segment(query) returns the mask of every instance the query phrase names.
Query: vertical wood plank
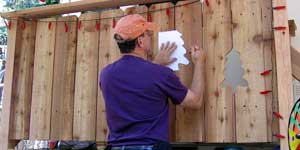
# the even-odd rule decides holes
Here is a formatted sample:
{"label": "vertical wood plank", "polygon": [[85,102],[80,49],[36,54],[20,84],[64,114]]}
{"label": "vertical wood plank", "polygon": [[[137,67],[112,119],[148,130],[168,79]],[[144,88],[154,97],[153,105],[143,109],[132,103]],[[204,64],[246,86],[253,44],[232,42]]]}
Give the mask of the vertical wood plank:
{"label": "vertical wood plank", "polygon": [[75,90],[74,105],[74,111],[73,134],[73,140],[96,140],[96,116],[97,92],[98,86],[97,88],[98,60],[99,32],[96,28],[96,20],[100,18],[98,13],[87,13],[81,15],[79,19],[81,22],[81,27],[78,33],[76,64]]}
{"label": "vertical wood plank", "polygon": [[248,87],[243,87],[239,86],[235,94],[236,102],[236,130],[237,142],[267,142],[267,128],[266,105],[266,96],[259,93],[265,90],[265,83],[264,79],[260,74],[264,69],[264,65],[263,46],[261,42],[256,40],[257,37],[261,37],[263,35],[262,28],[262,21],[261,0],[247,0],[243,1],[237,0],[232,0],[232,9],[233,27],[234,25],[233,34],[233,47],[239,52],[241,61],[244,72],[243,78],[248,81]]}
{"label": "vertical wood plank", "polygon": [[[175,9],[175,23],[176,21],[175,28],[184,35],[182,37],[185,42],[184,46],[188,49],[189,48],[194,45],[203,46],[202,43],[202,16],[201,5],[200,1],[196,2],[192,0],[182,2],[178,2]],[[204,103],[200,110],[193,110],[185,108],[180,107],[176,107],[176,142],[202,142],[204,138]],[[185,56],[189,59],[190,63],[186,66],[184,65],[180,65],[180,69],[177,73],[181,81],[186,87],[190,87],[193,77],[193,73],[194,65],[193,65],[190,53],[187,52]]]}
{"label": "vertical wood plank", "polygon": [[68,17],[62,17],[58,18],[57,23],[56,31],[55,58],[53,76],[54,80],[53,81],[52,108],[51,119],[51,139],[62,140],[72,140],[73,136],[73,125],[74,103],[74,97],[75,79],[76,55],[77,33],[77,16],[70,16]]}
{"label": "vertical wood plank", "polygon": [[[113,37],[114,33],[113,24],[113,19],[102,19],[101,22],[100,34],[99,51],[99,61],[98,70],[100,76],[101,72],[101,71],[104,67],[120,58],[121,55],[117,45]],[[103,142],[107,140],[108,132],[108,130],[106,118],[106,112],[104,100],[101,90],[98,84],[98,89],[97,110],[97,131],[96,140],[99,141]],[[111,18],[118,17],[114,19],[116,22],[121,18],[117,16],[123,16],[123,11],[121,10],[108,10],[110,11],[105,11],[101,13],[101,17],[99,18]],[[98,82],[99,84],[99,76],[98,78]]]}
{"label": "vertical wood plank", "polygon": [[[152,20],[152,22],[156,23],[158,26],[158,32],[163,31],[168,31],[173,30],[175,29],[174,6],[172,3],[162,3],[160,4],[155,4],[150,6],[149,11],[149,15],[151,16]],[[153,37],[153,45],[152,47],[154,51],[153,52],[152,57],[157,53],[159,49],[158,40],[158,33],[155,33]],[[167,10],[168,8],[168,12],[167,14]]]}
{"label": "vertical wood plank", "polygon": [[[276,61],[275,43],[274,39],[272,41],[272,56],[271,54],[272,60],[272,98],[272,111],[275,112],[279,112],[278,92],[277,72]],[[272,124],[272,134],[276,133],[279,133],[279,119],[274,116],[273,115]],[[279,142],[279,139],[276,137],[275,137],[272,135],[272,142]],[[274,34],[273,37],[274,38]]]}
{"label": "vertical wood plank", "polygon": [[264,0],[266,1],[261,1],[262,13],[262,21],[263,33],[261,37],[256,38],[257,42],[262,42],[263,44],[264,65],[264,71],[271,70],[273,72],[268,75],[264,76],[265,82],[265,89],[274,91],[271,93],[273,94],[266,95],[267,120],[268,142],[273,142],[273,138],[276,140],[273,136],[273,131],[279,130],[274,126],[278,126],[278,118],[277,118],[273,116],[273,112],[275,111],[272,107],[278,105],[275,100],[276,100],[274,96],[276,94],[276,90],[272,89],[274,87],[272,79],[274,78],[273,73],[276,72],[276,68],[273,67],[273,61],[275,61],[275,58],[273,58],[273,49],[272,51],[273,43],[272,22],[273,18],[272,13],[272,1],[270,0]]}
{"label": "vertical wood plank", "polygon": [[11,23],[11,27],[8,31],[8,41],[7,50],[6,67],[5,74],[4,85],[3,106],[2,110],[1,119],[0,132],[1,130],[0,137],[0,149],[2,150],[6,150],[14,147],[11,147],[9,137],[10,127],[11,123],[10,118],[15,117],[11,115],[12,100],[12,94],[13,88],[12,90],[13,82],[13,74],[14,68],[15,54],[15,50],[19,40],[21,37],[18,30],[17,26],[18,22],[16,18],[12,18]]}
{"label": "vertical wood plank", "polygon": [[30,115],[32,87],[33,77],[33,70],[34,56],[35,46],[36,26],[36,22],[26,21],[21,21],[18,26],[19,30],[19,34],[21,34],[21,37],[15,50],[15,58],[14,67],[12,100],[13,106],[11,110],[12,116],[11,120],[12,120],[11,126],[10,137],[12,139],[28,139],[29,137]]}
{"label": "vertical wood plank", "polygon": [[[274,27],[283,26],[287,27],[287,29],[282,31],[278,31],[274,30],[275,48],[276,57],[277,79],[278,95],[278,99],[279,113],[283,116],[284,120],[280,120],[279,125],[280,129],[280,133],[286,137],[287,137],[287,131],[286,133],[287,128],[286,123],[288,122],[289,114],[292,108],[294,102],[293,98],[292,81],[291,58],[290,47],[290,43],[288,25],[288,19],[287,10],[280,10],[282,11],[273,10],[273,23]],[[273,7],[280,6],[287,6],[286,0],[273,0]],[[288,142],[287,138],[283,139],[280,139],[280,145],[281,149],[288,149]]]}
{"label": "vertical wood plank", "polygon": [[145,6],[139,6],[137,7],[131,7],[126,9],[124,13],[125,15],[132,14],[138,14],[142,16],[146,19],[147,19],[148,15],[147,16],[148,12],[148,8]]}
{"label": "vertical wood plank", "polygon": [[[50,131],[51,109],[52,91],[53,71],[54,53],[55,43],[56,19],[52,18],[48,19],[43,19],[38,21],[37,26],[36,35],[35,52],[34,71],[33,75],[32,96],[31,115],[30,120],[30,134],[29,139],[50,139]],[[51,21],[51,27],[49,24]]]}
{"label": "vertical wood plank", "polygon": [[205,120],[206,142],[235,142],[235,119],[234,96],[231,87],[222,84],[225,79],[224,74],[226,62],[226,56],[232,49],[232,30],[231,9],[231,5],[230,0],[225,0],[223,1],[209,1],[210,3],[209,7],[205,4],[204,11],[204,18],[203,23],[204,29],[204,49],[207,53],[206,69],[206,73],[205,116]]}
{"label": "vertical wood plank", "polygon": [[[158,31],[168,31],[173,30],[175,29],[175,25],[174,6],[172,3],[163,3],[159,4],[151,5],[149,9],[149,15],[151,16],[152,20],[152,22],[156,23],[158,26]],[[170,128],[169,132],[170,138],[171,141],[175,141],[175,132],[176,134],[175,127],[175,113],[176,115],[175,105],[171,104],[171,102],[169,102],[170,104]],[[150,61],[156,55],[159,49],[158,40],[158,33],[155,33],[152,40],[153,40],[153,42],[152,49],[154,50],[150,55],[149,53]]]}

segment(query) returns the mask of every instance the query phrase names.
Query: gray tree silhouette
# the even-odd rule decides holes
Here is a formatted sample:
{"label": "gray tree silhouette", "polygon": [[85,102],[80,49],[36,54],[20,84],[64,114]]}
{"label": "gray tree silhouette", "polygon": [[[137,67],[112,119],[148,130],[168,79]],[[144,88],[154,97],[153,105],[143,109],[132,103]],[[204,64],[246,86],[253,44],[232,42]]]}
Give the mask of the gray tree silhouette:
{"label": "gray tree silhouette", "polygon": [[228,54],[226,57],[225,71],[224,76],[225,74],[225,79],[222,83],[222,87],[230,86],[233,90],[235,92],[237,88],[237,86],[248,86],[248,82],[244,79],[243,80],[244,70],[241,66],[241,62],[239,52],[233,48]]}

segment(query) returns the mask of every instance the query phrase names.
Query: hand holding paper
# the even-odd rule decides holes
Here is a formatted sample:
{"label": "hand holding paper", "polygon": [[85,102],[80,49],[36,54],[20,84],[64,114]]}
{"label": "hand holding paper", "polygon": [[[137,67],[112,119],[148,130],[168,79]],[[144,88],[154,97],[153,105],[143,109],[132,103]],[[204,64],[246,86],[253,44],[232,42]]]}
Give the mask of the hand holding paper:
{"label": "hand holding paper", "polygon": [[183,47],[184,43],[184,42],[181,37],[182,35],[181,33],[175,30],[176,31],[159,32],[158,37],[158,44],[161,45],[164,43],[167,43],[169,40],[172,44],[174,41],[177,46],[177,47],[173,53],[172,55],[171,53],[170,59],[172,59],[176,58],[177,60],[174,62],[168,65],[168,67],[175,71],[179,70],[179,63],[187,65],[189,64],[189,60],[184,56],[186,53],[186,49]]}

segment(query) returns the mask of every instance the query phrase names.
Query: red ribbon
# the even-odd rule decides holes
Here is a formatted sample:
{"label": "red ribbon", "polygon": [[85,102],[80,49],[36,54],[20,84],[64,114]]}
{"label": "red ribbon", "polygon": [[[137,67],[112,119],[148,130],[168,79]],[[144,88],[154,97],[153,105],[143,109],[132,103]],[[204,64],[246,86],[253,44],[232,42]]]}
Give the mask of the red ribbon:
{"label": "red ribbon", "polygon": [[26,24],[24,20],[21,25],[21,29],[24,30],[26,28]]}
{"label": "red ribbon", "polygon": [[12,22],[10,21],[9,20],[7,27],[9,30],[10,30],[12,26]]}
{"label": "red ribbon", "polygon": [[113,27],[114,29],[116,25],[116,21],[114,17],[113,19]]}
{"label": "red ribbon", "polygon": [[68,32],[69,28],[67,23],[64,24],[65,30],[65,32]]}
{"label": "red ribbon", "polygon": [[209,5],[209,0],[205,0],[205,2],[207,6],[208,8],[210,4]]}
{"label": "red ribbon", "polygon": [[100,22],[96,21],[96,29],[99,30],[100,30]]}
{"label": "red ribbon", "polygon": [[148,14],[147,16],[147,20],[148,22],[152,22],[152,18],[151,14]]}
{"label": "red ribbon", "polygon": [[273,113],[277,118],[282,119],[283,119],[283,118],[281,114],[277,112],[273,112]]}
{"label": "red ribbon", "polygon": [[52,23],[50,21],[48,24],[48,29],[51,30]]}
{"label": "red ribbon", "polygon": [[268,90],[266,91],[261,91],[260,94],[265,95],[273,91]]}
{"label": "red ribbon", "polygon": [[284,26],[278,26],[273,29],[277,30],[285,30],[287,28]]}
{"label": "red ribbon", "polygon": [[167,8],[166,11],[167,16],[170,16],[171,12],[169,8]]}
{"label": "red ribbon", "polygon": [[284,139],[286,137],[280,134],[275,134],[272,136],[278,137],[276,138]]}
{"label": "red ribbon", "polygon": [[81,28],[82,22],[80,20],[77,25],[78,26],[78,30],[82,29]]}
{"label": "red ribbon", "polygon": [[267,70],[261,73],[262,76],[267,76],[265,75],[271,74],[269,73],[273,70]]}
{"label": "red ribbon", "polygon": [[281,10],[286,9],[286,6],[277,6],[272,9],[276,10]]}

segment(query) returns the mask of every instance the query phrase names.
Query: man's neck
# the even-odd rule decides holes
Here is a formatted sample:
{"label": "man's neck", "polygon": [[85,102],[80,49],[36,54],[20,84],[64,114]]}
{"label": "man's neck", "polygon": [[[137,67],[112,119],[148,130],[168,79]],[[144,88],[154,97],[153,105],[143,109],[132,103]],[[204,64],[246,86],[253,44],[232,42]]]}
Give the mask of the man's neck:
{"label": "man's neck", "polygon": [[142,51],[143,50],[137,51],[139,50],[134,50],[134,51],[130,53],[124,54],[122,55],[130,55],[142,58],[142,59],[147,60],[147,54]]}

